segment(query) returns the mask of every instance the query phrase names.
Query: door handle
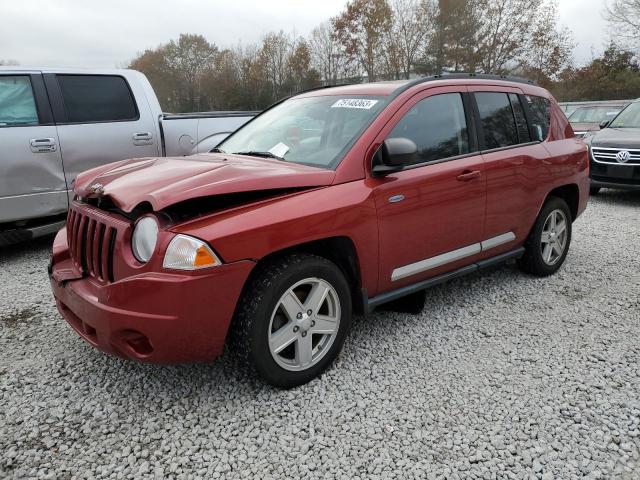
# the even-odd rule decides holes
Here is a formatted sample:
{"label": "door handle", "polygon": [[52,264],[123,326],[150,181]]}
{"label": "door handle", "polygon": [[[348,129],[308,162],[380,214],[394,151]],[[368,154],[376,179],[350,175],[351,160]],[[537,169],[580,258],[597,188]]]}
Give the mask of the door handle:
{"label": "door handle", "polygon": [[152,133],[148,132],[141,132],[139,133],[134,133],[132,137],[134,145],[139,146],[147,145],[151,145],[153,142],[153,137]]}
{"label": "door handle", "polygon": [[56,139],[52,138],[37,138],[35,139],[30,139],[29,144],[30,142],[31,151],[34,153],[42,153],[55,152],[57,149]]}
{"label": "door handle", "polygon": [[480,177],[481,173],[480,171],[476,171],[464,170],[463,173],[457,176],[457,180],[466,182],[477,178]]}

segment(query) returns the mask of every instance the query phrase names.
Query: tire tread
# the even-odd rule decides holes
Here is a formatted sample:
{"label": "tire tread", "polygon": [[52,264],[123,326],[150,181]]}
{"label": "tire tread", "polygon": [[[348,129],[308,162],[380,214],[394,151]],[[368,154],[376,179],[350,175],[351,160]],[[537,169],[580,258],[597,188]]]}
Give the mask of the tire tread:
{"label": "tire tread", "polygon": [[[265,297],[267,293],[273,291],[282,277],[297,267],[312,263],[323,265],[343,275],[334,263],[323,257],[311,254],[301,253],[294,253],[289,255],[275,258],[264,263],[258,264],[242,292],[229,333],[228,344],[229,349],[238,367],[244,369],[253,376],[260,376],[273,385],[288,388],[306,382],[293,382],[281,381],[266,377],[264,371],[259,371],[256,364],[258,355],[256,355],[253,334],[256,328],[256,322],[260,320],[261,310],[266,302]],[[348,303],[349,312],[342,313],[347,327],[349,323],[351,302]]]}

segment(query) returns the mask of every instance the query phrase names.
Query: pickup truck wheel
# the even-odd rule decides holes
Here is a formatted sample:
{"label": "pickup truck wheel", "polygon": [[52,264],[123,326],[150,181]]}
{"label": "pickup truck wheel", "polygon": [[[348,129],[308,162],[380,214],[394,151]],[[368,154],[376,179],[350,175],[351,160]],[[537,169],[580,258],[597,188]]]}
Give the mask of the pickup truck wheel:
{"label": "pickup truck wheel", "polygon": [[544,205],[525,244],[525,253],[518,263],[522,270],[533,275],[545,277],[554,273],[561,267],[565,260],[570,246],[572,231],[571,213],[567,204],[562,198],[550,197]]}
{"label": "pickup truck wheel", "polygon": [[349,286],[340,269],[327,259],[312,255],[295,254],[261,266],[245,289],[234,320],[235,339],[231,345],[265,381],[277,387],[289,388],[306,383],[320,374],[335,359],[343,344],[351,322],[351,299]]}

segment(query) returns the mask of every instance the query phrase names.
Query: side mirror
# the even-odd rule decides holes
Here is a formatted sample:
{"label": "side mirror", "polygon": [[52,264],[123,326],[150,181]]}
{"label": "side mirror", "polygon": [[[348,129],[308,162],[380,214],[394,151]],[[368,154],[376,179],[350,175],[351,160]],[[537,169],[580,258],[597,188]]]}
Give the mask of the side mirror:
{"label": "side mirror", "polygon": [[602,129],[606,128],[610,125],[611,121],[612,120],[603,120],[599,125],[600,129]]}
{"label": "side mirror", "polygon": [[402,170],[406,165],[410,165],[418,162],[418,149],[416,144],[411,139],[400,137],[386,139],[381,146],[376,156],[380,162],[372,168],[375,175],[384,175],[396,172]]}

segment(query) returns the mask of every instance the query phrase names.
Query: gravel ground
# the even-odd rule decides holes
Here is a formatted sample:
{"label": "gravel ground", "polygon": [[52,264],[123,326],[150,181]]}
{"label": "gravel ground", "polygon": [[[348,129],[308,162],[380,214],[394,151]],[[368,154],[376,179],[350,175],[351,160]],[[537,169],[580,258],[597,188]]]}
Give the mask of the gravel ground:
{"label": "gravel ground", "polygon": [[339,359],[324,376],[296,390],[279,391],[237,374],[225,357],[210,365],[163,367],[138,364],[104,355],[81,341],[55,312],[45,272],[50,239],[0,251],[0,478],[333,478],[564,479],[640,479],[640,195],[604,190],[575,225],[572,249],[563,270],[548,280],[521,275],[512,265],[431,289],[423,315],[415,316],[382,311],[357,320]]}

